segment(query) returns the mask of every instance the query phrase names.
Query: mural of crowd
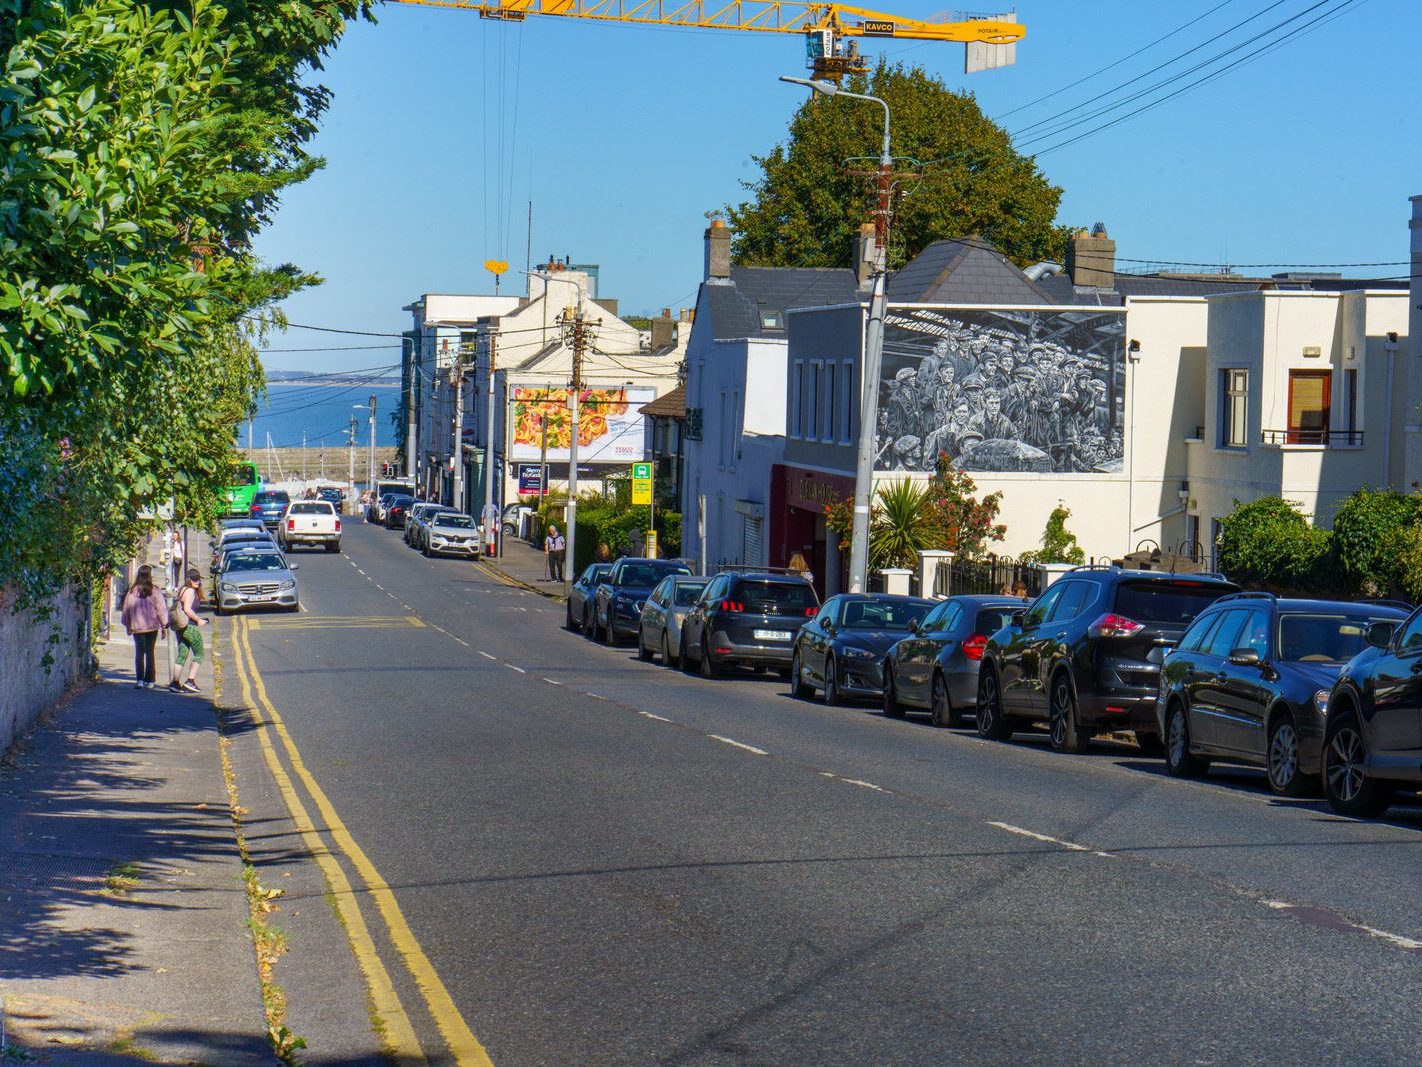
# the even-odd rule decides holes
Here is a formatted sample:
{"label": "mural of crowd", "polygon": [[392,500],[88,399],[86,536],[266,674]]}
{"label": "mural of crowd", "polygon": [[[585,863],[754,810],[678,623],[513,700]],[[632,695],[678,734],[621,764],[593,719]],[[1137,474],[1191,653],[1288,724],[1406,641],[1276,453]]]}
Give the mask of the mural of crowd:
{"label": "mural of crowd", "polygon": [[1121,314],[1089,311],[906,310],[890,314],[880,384],[876,469],[932,472],[941,452],[962,469],[976,471],[1031,471],[1069,473],[1120,471],[1123,455],[1121,384],[1117,372],[1124,360],[1124,326]]}

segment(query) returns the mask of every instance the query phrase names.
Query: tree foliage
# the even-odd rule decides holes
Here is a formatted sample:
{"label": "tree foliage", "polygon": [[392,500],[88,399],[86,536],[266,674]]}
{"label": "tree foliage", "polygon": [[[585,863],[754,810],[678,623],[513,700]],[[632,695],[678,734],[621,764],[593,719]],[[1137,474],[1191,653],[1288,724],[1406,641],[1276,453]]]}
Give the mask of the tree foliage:
{"label": "tree foliage", "polygon": [[1339,508],[1333,523],[1333,545],[1338,571],[1350,593],[1371,596],[1386,596],[1394,585],[1402,582],[1403,578],[1397,539],[1402,531],[1422,521],[1422,497],[1364,487],[1351,494]]}
{"label": "tree foliage", "polygon": [[[984,115],[973,94],[956,91],[919,67],[881,62],[870,75],[851,79],[848,88],[885,99],[891,110],[891,149],[904,171],[913,159],[925,164],[921,178],[908,184],[896,205],[890,248],[890,268],[901,266],[935,240],[976,235],[985,238],[1020,265],[1062,256],[1068,231],[1054,224],[1063,189],[1049,183],[1032,159],[1016,152],[1006,131]],[[876,167],[884,114],[878,106],[859,100],[817,96],[806,97],[791,120],[788,141],[753,159],[761,174],[757,180],[743,183],[753,198],[724,210],[734,228],[733,252],[738,263],[770,266],[839,267],[847,264],[860,225],[868,216],[872,190],[866,179],[847,173],[847,164],[861,171]]]}
{"label": "tree foliage", "polygon": [[[969,475],[953,466],[947,455],[940,455],[935,475],[925,483],[906,479],[878,486],[871,511],[869,565],[874,568],[913,566],[918,550],[952,550],[962,559],[982,557],[990,543],[1003,540],[1006,527],[996,522],[1003,493],[995,492],[978,499],[976,485]],[[838,535],[845,548],[852,546],[853,520],[853,499],[848,498],[825,505],[826,528]]]}
{"label": "tree foliage", "polygon": [[1081,564],[1085,562],[1085,554],[1078,541],[1077,537],[1066,528],[1066,521],[1072,512],[1060,501],[1050,514],[1045,526],[1040,549],[1030,550],[1021,554],[1020,563],[1044,563]]}
{"label": "tree foliage", "polygon": [[120,0],[80,2],[0,0],[0,439],[5,455],[4,477],[27,507],[0,510],[0,582],[37,596],[67,579],[89,579],[125,558],[144,524],[140,510],[173,498],[179,521],[205,525],[211,518],[232,463],[234,427],[252,411],[263,382],[255,347],[267,308],[316,279],[289,265],[266,267],[250,252],[250,238],[269,218],[282,188],[319,166],[304,150],[326,101],[325,90],[304,80],[359,5],[256,2],[224,9],[202,0],[169,10],[138,7]]}
{"label": "tree foliage", "polygon": [[1221,570],[1239,584],[1284,592],[1327,593],[1334,585],[1331,536],[1328,531],[1315,528],[1296,503],[1276,497],[1266,497],[1246,504],[1236,501],[1234,510],[1222,520],[1218,557]]}

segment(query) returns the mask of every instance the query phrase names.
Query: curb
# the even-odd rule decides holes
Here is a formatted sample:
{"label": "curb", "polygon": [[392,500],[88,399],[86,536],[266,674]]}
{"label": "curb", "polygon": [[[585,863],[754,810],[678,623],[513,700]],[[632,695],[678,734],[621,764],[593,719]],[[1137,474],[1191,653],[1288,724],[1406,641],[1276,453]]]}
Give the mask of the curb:
{"label": "curb", "polygon": [[498,579],[527,591],[556,602],[563,602],[567,598],[561,593],[556,593],[540,588],[509,573],[485,558],[481,558],[477,563]]}

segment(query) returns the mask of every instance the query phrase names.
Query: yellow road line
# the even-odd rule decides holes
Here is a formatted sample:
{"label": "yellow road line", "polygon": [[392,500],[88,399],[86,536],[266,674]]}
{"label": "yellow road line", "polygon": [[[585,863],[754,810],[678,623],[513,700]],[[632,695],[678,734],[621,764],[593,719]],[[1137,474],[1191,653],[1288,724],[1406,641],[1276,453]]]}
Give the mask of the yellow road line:
{"label": "yellow road line", "polygon": [[280,620],[267,620],[255,619],[247,620],[251,630],[321,629],[326,628],[365,628],[402,627],[423,628],[427,625],[416,615],[386,617],[376,616],[357,618],[312,616],[308,618]]}
{"label": "yellow road line", "polygon": [[271,718],[275,732],[281,740],[293,769],[316,805],[332,838],[354,865],[375,901],[395,946],[421,993],[454,1061],[462,1067],[492,1067],[492,1061],[463,1019],[443,983],[409,927],[390,888],[340,819],[329,799],[308,770],[280,715],[268,696],[248,643],[247,648],[248,664],[259,700]]}
{"label": "yellow road line", "polygon": [[416,1037],[413,1026],[400,1001],[388,972],[381,961],[355,897],[353,888],[339,862],[322,840],[283,766],[268,735],[268,726],[254,700],[249,675],[256,679],[255,666],[246,633],[249,620],[242,619],[233,629],[233,645],[244,705],[249,709],[258,726],[257,734],[266,761],[301,838],[326,877],[334,903],[367,986],[374,1010],[383,1023],[385,1038],[397,1063],[419,1065],[427,1062]]}

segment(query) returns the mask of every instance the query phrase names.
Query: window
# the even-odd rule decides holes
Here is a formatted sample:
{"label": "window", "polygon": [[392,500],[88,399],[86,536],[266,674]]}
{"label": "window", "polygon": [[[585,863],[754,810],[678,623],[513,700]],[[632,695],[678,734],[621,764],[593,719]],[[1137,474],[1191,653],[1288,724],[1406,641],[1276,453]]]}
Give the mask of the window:
{"label": "window", "polygon": [[1203,615],[1196,620],[1187,631],[1181,640],[1178,647],[1179,651],[1199,651],[1206,647],[1213,629],[1226,612],[1218,612]]}
{"label": "window", "polygon": [[793,365],[792,374],[792,383],[790,393],[790,436],[797,438],[802,435],[802,423],[801,419],[804,365],[802,360],[796,360]]}
{"label": "window", "polygon": [[719,466],[723,469],[731,466],[732,445],[731,441],[732,433],[732,419],[731,408],[727,391],[721,389],[719,397],[720,403],[719,436]]}
{"label": "window", "polygon": [[1289,418],[1287,442],[1291,444],[1318,444],[1326,442],[1329,426],[1331,398],[1331,371],[1301,371],[1295,370],[1289,372],[1289,391],[1288,398]]}
{"label": "window", "polygon": [[1221,377],[1220,428],[1219,442],[1221,447],[1236,448],[1247,448],[1247,420],[1248,412],[1247,401],[1249,372],[1245,369],[1225,369],[1220,372]]}
{"label": "window", "polygon": [[1253,651],[1262,659],[1267,658],[1269,641],[1268,640],[1269,620],[1267,611],[1255,608],[1251,611],[1236,640],[1236,648],[1247,648]]}
{"label": "window", "polygon": [[825,602],[821,607],[814,622],[822,628],[833,625],[841,602],[840,598],[836,597]]}
{"label": "window", "polygon": [[853,363],[849,361],[842,361],[840,374],[841,390],[840,443],[845,444],[851,443],[852,423],[854,406],[853,383]]}
{"label": "window", "polygon": [[1352,436],[1360,427],[1359,422],[1358,399],[1358,371],[1354,369],[1346,369],[1344,373],[1343,400],[1345,407],[1344,415],[1345,421],[1345,429],[1349,431],[1350,437],[1346,443],[1351,444],[1356,443]]}
{"label": "window", "polygon": [[1064,585],[1057,585],[1052,587],[1035,601],[1027,611],[1024,620],[1024,629],[1039,625],[1045,618],[1063,592]]}
{"label": "window", "polygon": [[1409,620],[1397,641],[1397,647],[1400,651],[1408,653],[1415,652],[1422,650],[1422,612],[1420,612]]}
{"label": "window", "polygon": [[809,391],[805,429],[805,438],[812,440],[818,438],[822,403],[823,369],[823,361],[813,360],[810,364]]}
{"label": "window", "polygon": [[1091,583],[1082,581],[1069,581],[1064,584],[1064,591],[1053,609],[1049,618],[1050,622],[1065,622],[1077,618],[1084,610],[1092,589]]}
{"label": "window", "polygon": [[1183,579],[1177,580],[1148,579],[1123,581],[1117,587],[1114,611],[1128,618],[1147,623],[1166,624],[1172,626],[1184,626],[1222,595],[1234,591],[1231,586]]}
{"label": "window", "polygon": [[1208,645],[1203,651],[1210,655],[1223,659],[1228,657],[1231,652],[1239,646],[1238,639],[1251,612],[1244,609],[1234,609],[1225,613],[1220,623],[1211,633]]}
{"label": "window", "polygon": [[741,393],[739,389],[732,391],[731,418],[731,428],[728,461],[728,467],[733,471],[740,454],[741,435],[743,422],[743,407],[741,399]]}
{"label": "window", "polygon": [[952,602],[946,602],[935,608],[924,620],[923,629],[924,633],[945,632],[951,632],[956,626],[958,617],[962,610],[958,605]]}
{"label": "window", "polygon": [[836,364],[831,361],[824,364],[824,391],[825,397],[823,425],[824,431],[823,436],[826,441],[834,442],[836,431],[836,418],[838,403],[838,398],[836,392]]}

